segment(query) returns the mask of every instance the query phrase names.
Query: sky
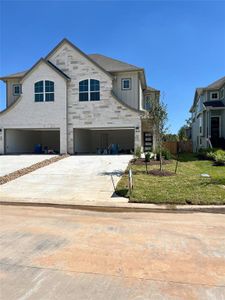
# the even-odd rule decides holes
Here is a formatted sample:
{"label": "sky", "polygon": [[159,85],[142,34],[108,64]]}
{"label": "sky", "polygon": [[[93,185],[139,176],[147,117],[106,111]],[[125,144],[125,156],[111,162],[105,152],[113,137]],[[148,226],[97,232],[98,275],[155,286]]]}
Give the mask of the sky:
{"label": "sky", "polygon": [[[98,53],[130,63],[145,69],[148,85],[160,90],[164,96],[164,101],[167,105],[169,119],[168,124],[170,133],[176,133],[189,116],[189,112],[194,96],[195,88],[206,86],[225,75],[225,1],[219,1],[131,1],[42,1],[20,1],[0,0],[0,76],[29,69],[40,57],[44,57],[49,51],[65,37],[87,54]],[[5,84],[0,83],[0,110],[5,108]]]}

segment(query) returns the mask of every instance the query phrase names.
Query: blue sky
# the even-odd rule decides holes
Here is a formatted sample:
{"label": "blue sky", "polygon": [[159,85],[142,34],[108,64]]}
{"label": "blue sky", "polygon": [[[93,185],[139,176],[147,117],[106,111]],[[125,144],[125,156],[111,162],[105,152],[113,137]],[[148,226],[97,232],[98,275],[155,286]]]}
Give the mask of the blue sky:
{"label": "blue sky", "polygon": [[[66,37],[82,50],[87,53],[100,53],[145,68],[148,84],[163,91],[165,95],[164,101],[168,104],[170,132],[176,133],[189,115],[188,111],[192,103],[195,88],[207,85],[225,75],[225,1],[184,1],[179,1],[45,1],[1,1],[0,12],[0,76],[28,69],[41,57],[45,56],[62,38]],[[0,110],[5,107],[5,86],[1,83],[0,90]]]}

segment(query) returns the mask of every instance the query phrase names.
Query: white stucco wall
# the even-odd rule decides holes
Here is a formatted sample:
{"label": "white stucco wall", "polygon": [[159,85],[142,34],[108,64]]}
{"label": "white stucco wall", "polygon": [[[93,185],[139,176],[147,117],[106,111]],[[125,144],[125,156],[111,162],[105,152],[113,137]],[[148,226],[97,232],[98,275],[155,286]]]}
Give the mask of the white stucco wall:
{"label": "white stucco wall", "polygon": [[[66,80],[45,63],[40,61],[40,64],[29,73],[22,83],[22,87],[23,93],[16,103],[6,111],[0,112],[0,129],[2,129],[0,133],[0,153],[4,153],[4,129],[23,128],[27,129],[32,128],[38,129],[43,128],[47,129],[56,128],[60,130],[60,152],[64,154],[67,150],[67,127],[66,122],[67,86]],[[55,102],[34,102],[34,83],[41,80],[50,80],[55,82]]]}
{"label": "white stucco wall", "polygon": [[[141,145],[141,122],[139,113],[128,108],[116,100],[116,99],[112,94],[112,78],[95,65],[70,45],[66,43],[60,47],[47,58],[71,78],[71,80],[68,85],[68,153],[74,153],[73,128],[96,128],[123,127],[137,127],[140,129],[136,131],[135,140],[135,147]],[[79,102],[79,81],[89,78],[100,80],[101,93],[100,94],[101,101]]]}

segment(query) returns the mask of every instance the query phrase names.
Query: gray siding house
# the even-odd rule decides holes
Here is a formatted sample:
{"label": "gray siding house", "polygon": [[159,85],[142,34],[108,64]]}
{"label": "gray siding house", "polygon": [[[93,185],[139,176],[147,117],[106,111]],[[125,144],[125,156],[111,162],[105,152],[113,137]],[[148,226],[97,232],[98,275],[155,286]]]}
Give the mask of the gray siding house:
{"label": "gray siding house", "polygon": [[193,104],[190,110],[192,117],[192,135],[193,149],[196,153],[200,148],[216,147],[225,148],[225,77],[222,78],[203,88],[197,88],[195,94]]}
{"label": "gray siding house", "polygon": [[41,144],[41,151],[76,154],[83,153],[98,153],[106,149],[112,149],[112,145],[119,145],[119,153],[129,153],[139,146],[146,151],[155,147],[154,124],[150,125],[145,116],[149,106],[149,99],[159,99],[159,91],[147,86],[144,69],[127,63],[98,54],[87,55],[65,38],[44,58],[42,58],[28,70],[0,78],[6,83],[7,98],[6,103],[6,109],[0,112],[0,154],[25,153],[39,152]]}

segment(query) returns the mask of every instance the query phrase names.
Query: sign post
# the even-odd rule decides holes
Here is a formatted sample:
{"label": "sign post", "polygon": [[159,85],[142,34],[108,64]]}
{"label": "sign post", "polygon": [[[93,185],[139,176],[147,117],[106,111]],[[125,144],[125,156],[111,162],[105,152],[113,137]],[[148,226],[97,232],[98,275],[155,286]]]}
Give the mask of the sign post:
{"label": "sign post", "polygon": [[131,196],[133,188],[133,176],[132,171],[133,170],[129,169],[128,178],[129,183],[128,181],[129,189],[129,198],[130,200]]}

